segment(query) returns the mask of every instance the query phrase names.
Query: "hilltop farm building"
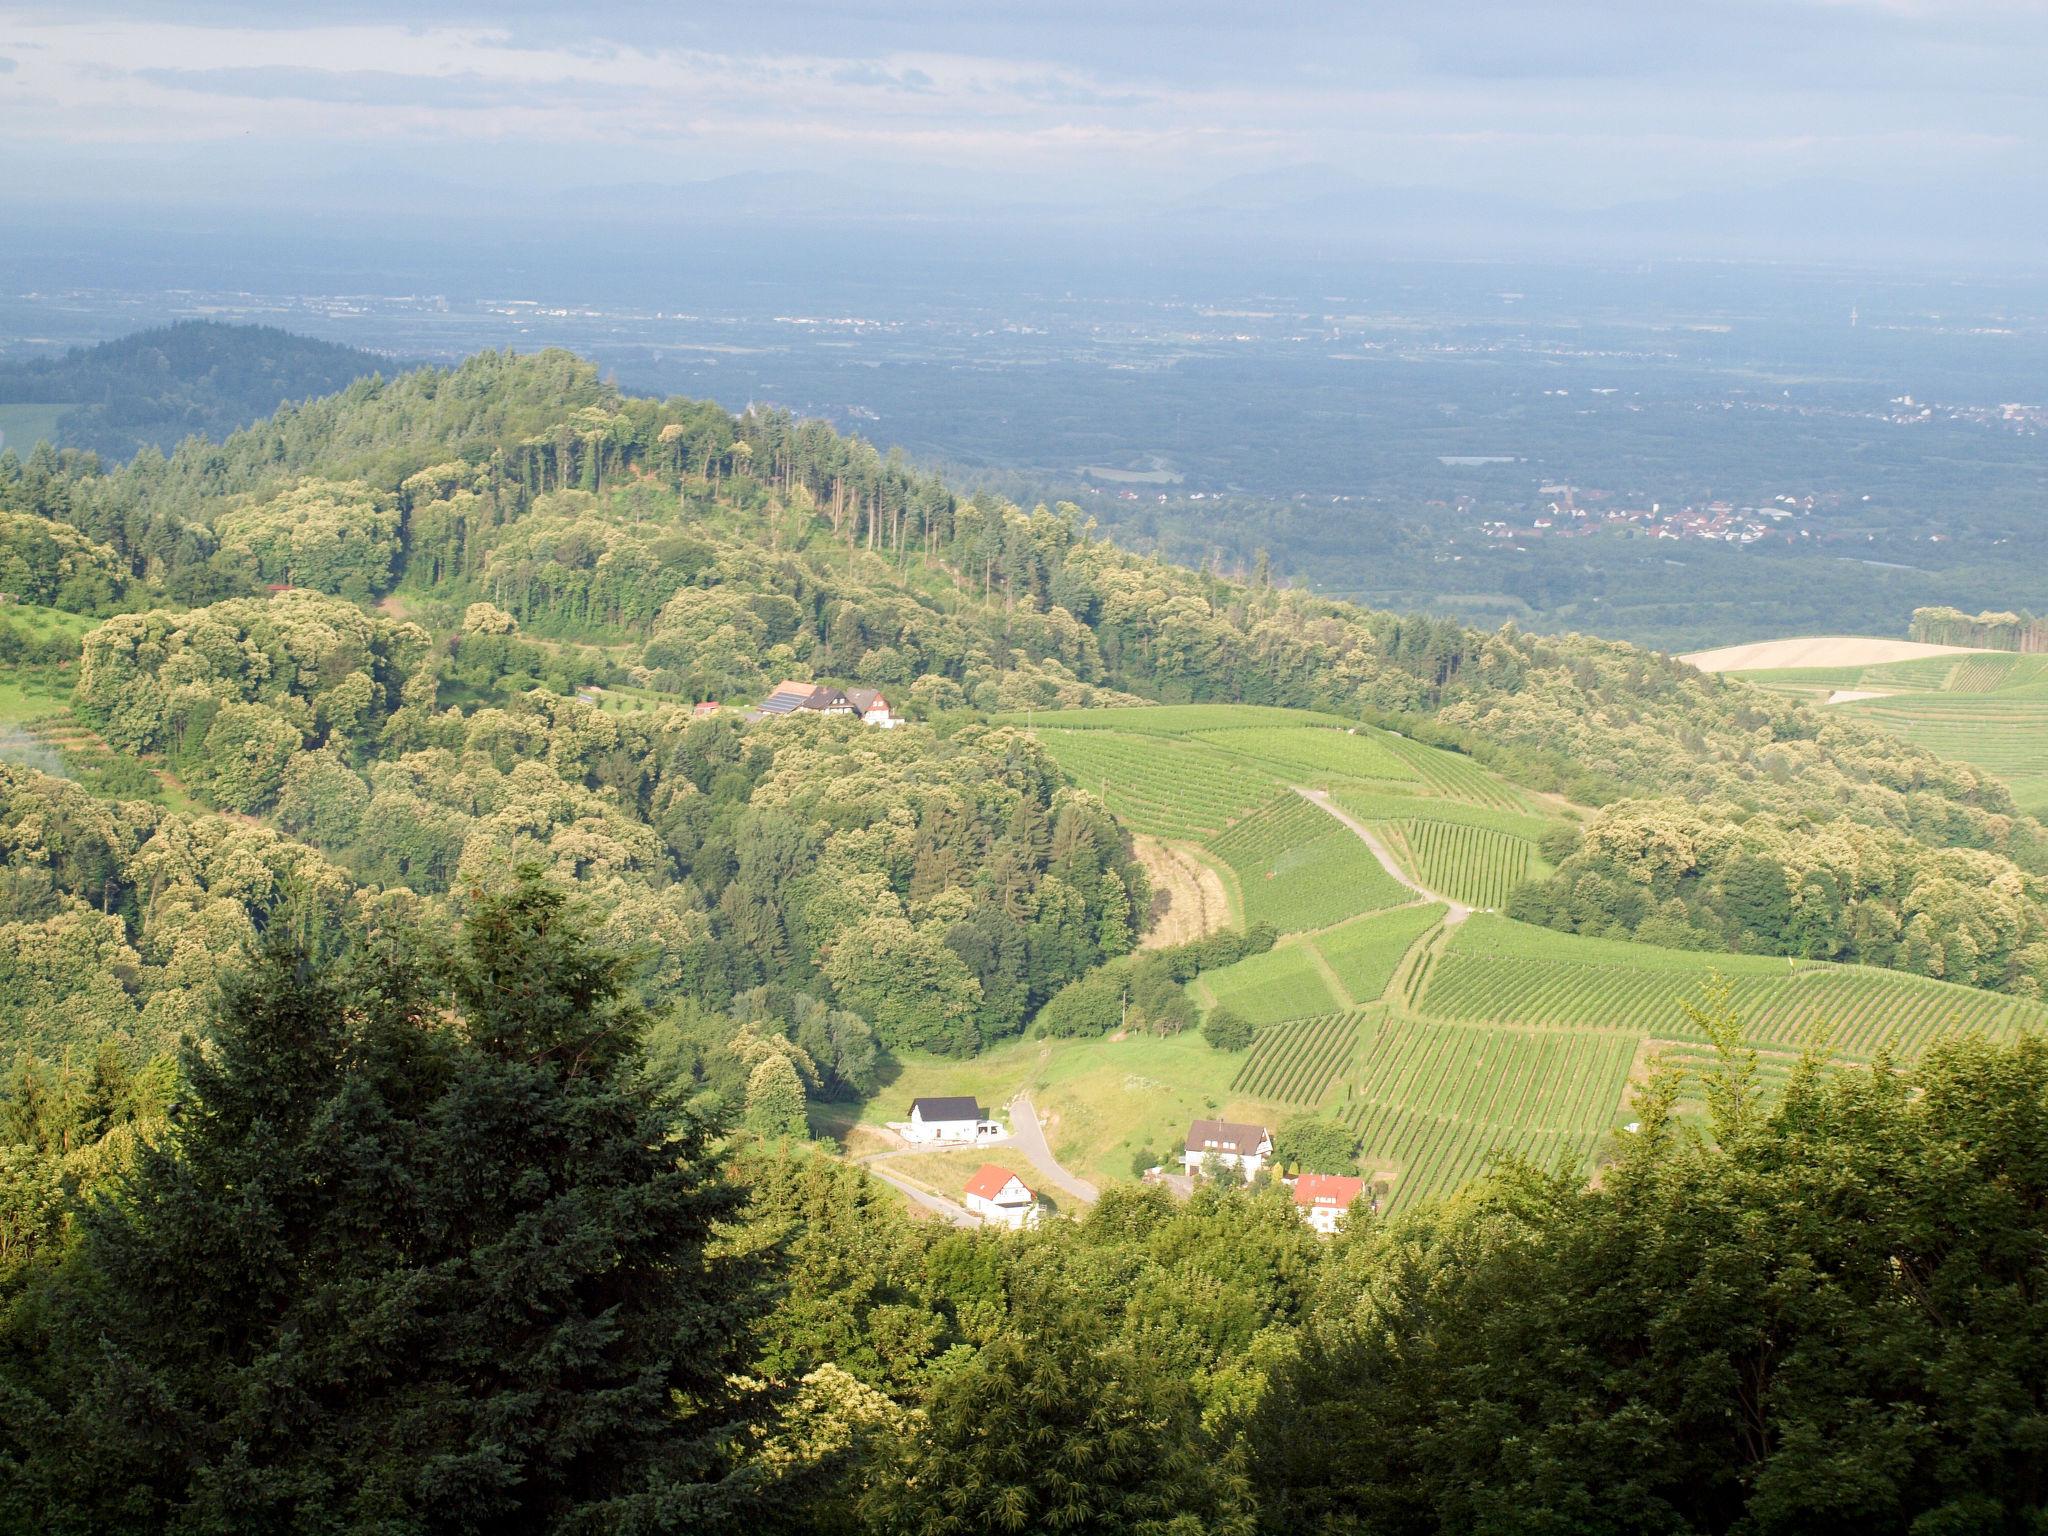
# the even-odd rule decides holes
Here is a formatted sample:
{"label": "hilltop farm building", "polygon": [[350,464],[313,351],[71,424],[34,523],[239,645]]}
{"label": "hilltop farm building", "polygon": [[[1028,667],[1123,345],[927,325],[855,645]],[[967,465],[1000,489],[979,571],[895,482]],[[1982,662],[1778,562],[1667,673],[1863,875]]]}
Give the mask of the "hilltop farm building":
{"label": "hilltop farm building", "polygon": [[843,690],[832,686],[791,679],[779,683],[758,708],[747,717],[751,720],[780,717],[800,713],[817,713],[829,716],[853,716],[870,725],[890,730],[904,722],[892,712],[887,699],[879,690],[859,687]]}

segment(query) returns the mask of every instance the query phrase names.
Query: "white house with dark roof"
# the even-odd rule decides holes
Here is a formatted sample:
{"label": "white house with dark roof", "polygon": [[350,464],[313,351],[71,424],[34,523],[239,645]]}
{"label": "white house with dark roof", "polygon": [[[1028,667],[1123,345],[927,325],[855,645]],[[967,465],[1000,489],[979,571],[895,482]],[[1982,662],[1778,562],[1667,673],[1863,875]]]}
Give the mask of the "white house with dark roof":
{"label": "white house with dark roof", "polygon": [[998,1122],[983,1119],[977,1102],[972,1096],[932,1096],[913,1099],[909,1120],[892,1124],[907,1141],[920,1144],[968,1143],[1002,1136],[1005,1132]]}
{"label": "white house with dark roof", "polygon": [[1201,1173],[1212,1157],[1218,1166],[1235,1168],[1248,1180],[1271,1158],[1273,1137],[1267,1127],[1242,1123],[1198,1119],[1191,1123],[1184,1146],[1183,1167],[1191,1174]]}
{"label": "white house with dark roof", "polygon": [[1039,1225],[1040,1211],[1038,1195],[1009,1169],[993,1164],[983,1164],[966,1184],[962,1202],[969,1211],[980,1216],[985,1224],[1018,1230]]}

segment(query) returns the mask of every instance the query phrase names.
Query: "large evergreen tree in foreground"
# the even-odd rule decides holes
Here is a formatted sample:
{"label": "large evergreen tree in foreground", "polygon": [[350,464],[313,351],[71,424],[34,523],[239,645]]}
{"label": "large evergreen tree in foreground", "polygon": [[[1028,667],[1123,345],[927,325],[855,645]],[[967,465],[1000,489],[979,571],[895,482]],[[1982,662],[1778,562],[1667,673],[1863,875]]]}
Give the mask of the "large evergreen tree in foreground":
{"label": "large evergreen tree in foreground", "polygon": [[40,1301],[47,1335],[41,1378],[8,1400],[6,1517],[17,1529],[198,1531],[704,1529],[717,1525],[731,1347],[750,1308],[743,1260],[719,1257],[716,1231],[737,1200],[712,1163],[707,1127],[660,1099],[635,1070],[635,1020],[620,1002],[624,963],[589,944],[555,892],[529,874],[506,893],[480,898],[447,954],[427,959],[368,948],[324,975],[293,948],[274,943],[229,991],[209,1049],[186,1053],[190,1092],[171,1135],[145,1153],[127,1186],[91,1211],[71,1267]]}

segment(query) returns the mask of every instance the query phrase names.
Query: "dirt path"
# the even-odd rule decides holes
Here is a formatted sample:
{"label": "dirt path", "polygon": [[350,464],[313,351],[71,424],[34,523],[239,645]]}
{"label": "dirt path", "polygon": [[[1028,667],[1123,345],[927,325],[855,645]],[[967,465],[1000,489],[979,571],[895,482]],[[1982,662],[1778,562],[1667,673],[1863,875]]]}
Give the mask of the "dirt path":
{"label": "dirt path", "polygon": [[1035,1109],[1027,1092],[1020,1092],[1009,1106],[1012,1125],[1012,1140],[1042,1177],[1055,1186],[1083,1203],[1092,1204],[1099,1199],[1099,1191],[1096,1186],[1069,1173],[1053,1156],[1045,1139]]}
{"label": "dirt path", "polygon": [[1154,893],[1153,924],[1141,941],[1140,948],[1156,948],[1191,941],[1227,926],[1228,896],[1218,874],[1187,851],[1151,837],[1134,838],[1135,854],[1151,881]]}
{"label": "dirt path", "polygon": [[1444,905],[1447,909],[1445,926],[1454,926],[1466,920],[1475,908],[1427,888],[1408,875],[1382,841],[1362,822],[1334,803],[1326,791],[1294,786],[1295,792],[1319,807],[1342,823],[1363,841],[1389,876],[1424,900]]}

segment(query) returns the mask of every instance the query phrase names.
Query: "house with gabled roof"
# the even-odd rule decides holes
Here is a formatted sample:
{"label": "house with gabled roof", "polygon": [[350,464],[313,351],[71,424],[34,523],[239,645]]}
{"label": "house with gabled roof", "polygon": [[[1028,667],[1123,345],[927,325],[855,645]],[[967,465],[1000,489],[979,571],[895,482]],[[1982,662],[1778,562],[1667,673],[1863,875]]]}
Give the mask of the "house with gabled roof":
{"label": "house with gabled roof", "polygon": [[1293,1200],[1303,1219],[1320,1234],[1329,1235],[1337,1231],[1354,1205],[1365,1193],[1367,1181],[1358,1177],[1304,1172],[1293,1184]]}
{"label": "house with gabled roof", "polygon": [[797,679],[787,679],[777,684],[750,719],[785,716],[797,713],[818,713],[828,715],[855,715],[868,724],[891,728],[900,723],[879,690],[864,688],[847,690]]}
{"label": "house with gabled roof", "polygon": [[913,1099],[908,1121],[891,1124],[907,1141],[920,1144],[947,1143],[968,1143],[1004,1136],[1003,1127],[997,1122],[983,1118],[977,1101],[972,1096],[928,1096]]}
{"label": "house with gabled roof", "polygon": [[1198,1119],[1191,1123],[1184,1145],[1183,1166],[1190,1174],[1201,1173],[1214,1158],[1214,1165],[1236,1169],[1248,1180],[1270,1159],[1272,1152],[1272,1133],[1263,1126],[1217,1120]]}
{"label": "house with gabled roof", "polygon": [[985,1224],[1016,1230],[1037,1226],[1040,1218],[1038,1195],[1012,1171],[998,1165],[984,1163],[967,1182],[962,1202],[969,1211],[981,1217]]}

